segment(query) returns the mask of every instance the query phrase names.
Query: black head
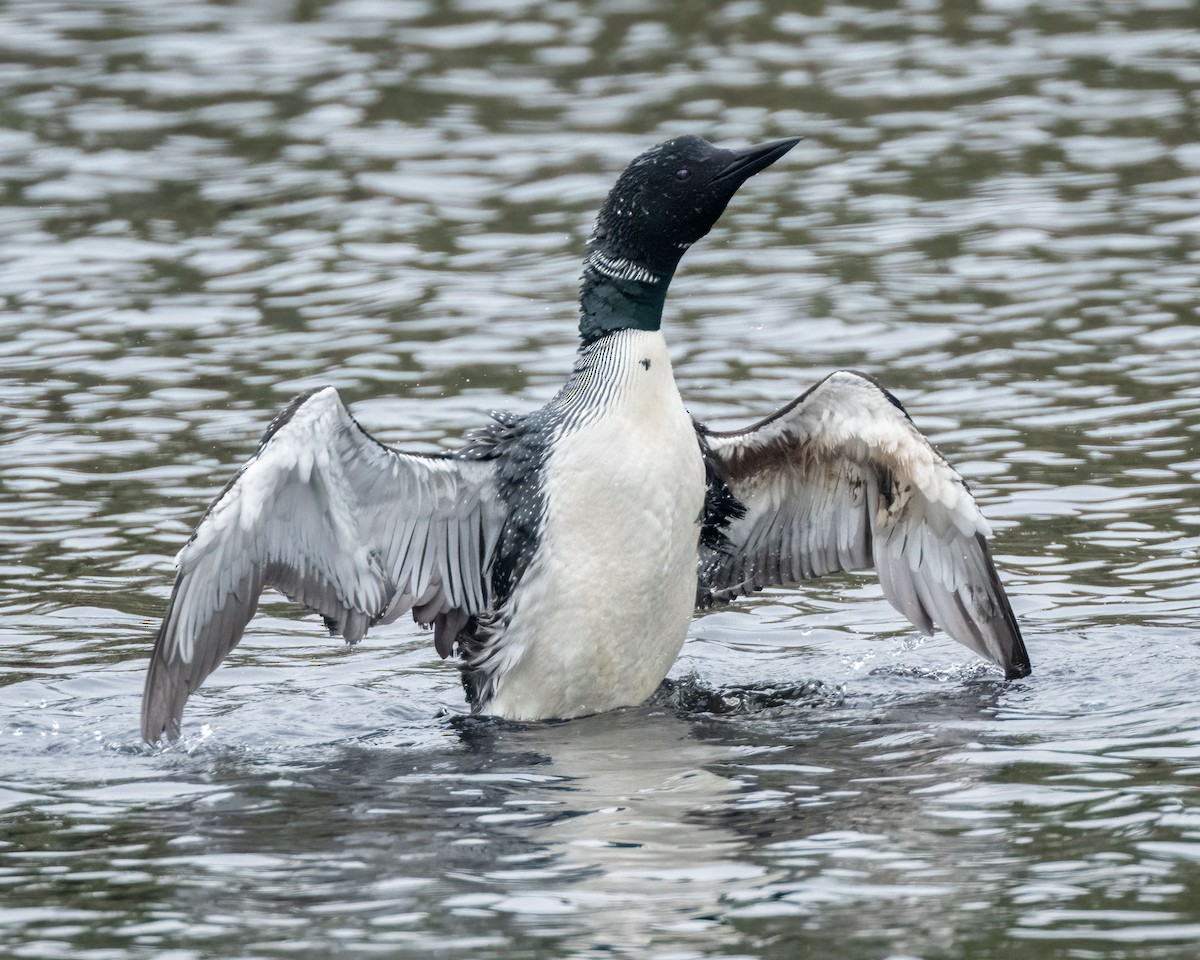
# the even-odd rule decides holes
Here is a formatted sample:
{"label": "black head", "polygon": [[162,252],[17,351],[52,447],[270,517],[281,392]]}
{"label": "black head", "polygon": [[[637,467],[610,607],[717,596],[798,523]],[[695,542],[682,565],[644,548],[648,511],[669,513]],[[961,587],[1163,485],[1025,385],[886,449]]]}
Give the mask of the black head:
{"label": "black head", "polygon": [[799,138],[782,140],[737,151],[721,149],[696,136],[682,136],[657,145],[636,158],[619,177],[598,216],[590,246],[603,255],[638,265],[668,281],[683,253],[711,230],[740,186],[754,174],[773,164],[796,144]]}
{"label": "black head", "polygon": [[610,333],[624,329],[659,330],[668,286],[683,252],[708,233],[742,183],[780,158],[799,141],[793,138],[736,151],[721,149],[696,136],[683,136],[658,145],[635,159],[618,179],[600,211],[584,268],[580,297],[580,335],[583,348]]}

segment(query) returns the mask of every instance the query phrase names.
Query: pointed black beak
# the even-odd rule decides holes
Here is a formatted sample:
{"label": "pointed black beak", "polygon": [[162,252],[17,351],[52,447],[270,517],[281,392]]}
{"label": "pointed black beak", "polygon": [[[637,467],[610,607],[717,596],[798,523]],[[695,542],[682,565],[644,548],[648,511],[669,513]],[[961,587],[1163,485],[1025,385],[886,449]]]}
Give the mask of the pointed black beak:
{"label": "pointed black beak", "polygon": [[730,161],[712,178],[711,183],[735,183],[739,185],[751,176],[771,165],[794,147],[803,138],[792,138],[754,146],[741,151],[729,151]]}

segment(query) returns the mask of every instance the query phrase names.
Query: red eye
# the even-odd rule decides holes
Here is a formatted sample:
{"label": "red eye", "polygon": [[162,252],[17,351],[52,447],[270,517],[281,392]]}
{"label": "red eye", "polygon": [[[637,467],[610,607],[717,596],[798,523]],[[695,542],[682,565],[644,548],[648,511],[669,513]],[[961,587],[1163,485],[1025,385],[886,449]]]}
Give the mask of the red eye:
{"label": "red eye", "polygon": [[675,175],[677,180],[681,181],[685,181],[689,179],[691,175],[691,171],[687,168],[680,168]]}

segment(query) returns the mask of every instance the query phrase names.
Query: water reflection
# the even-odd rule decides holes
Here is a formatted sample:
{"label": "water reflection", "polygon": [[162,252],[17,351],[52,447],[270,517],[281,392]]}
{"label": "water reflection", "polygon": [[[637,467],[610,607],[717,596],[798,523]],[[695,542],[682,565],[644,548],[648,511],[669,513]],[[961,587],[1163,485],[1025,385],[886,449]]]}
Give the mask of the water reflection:
{"label": "water reflection", "polygon": [[[1189,4],[729,3],[701,10],[675,4],[301,2],[9,2],[0,13],[0,857],[0,950],[15,957],[368,955],[701,957],[1183,956],[1200,934],[1195,700],[1200,402],[1196,233],[1200,222],[1194,12]],[[383,440],[435,450],[496,407],[531,408],[557,389],[574,351],[573,300],[583,238],[614,173],[647,144],[686,131],[736,143],[803,134],[783,179],[750,184],[677,278],[667,320],[681,386],[696,416],[734,425],[759,417],[835,366],[861,367],[888,383],[970,481],[998,532],[997,554],[1040,672],[1007,686],[941,639],[913,638],[867,578],[843,578],[704,616],[675,671],[676,692],[640,709],[562,726],[472,728],[450,718],[462,697],[417,630],[396,624],[347,657],[284,607],[267,604],[242,646],[189,708],[194,731],[179,750],[140,747],[134,726],[142,665],[179,545],[281,402],[300,388],[330,381]]]}

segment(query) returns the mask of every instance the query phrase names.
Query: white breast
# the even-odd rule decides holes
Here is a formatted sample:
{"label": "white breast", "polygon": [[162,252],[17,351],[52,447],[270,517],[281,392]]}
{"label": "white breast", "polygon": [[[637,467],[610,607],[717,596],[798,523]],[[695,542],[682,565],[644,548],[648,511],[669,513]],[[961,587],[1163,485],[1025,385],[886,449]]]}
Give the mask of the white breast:
{"label": "white breast", "polygon": [[538,553],[511,599],[508,620],[499,641],[495,694],[481,711],[516,719],[567,718],[640,703],[657,687],[681,649],[695,601],[699,519],[705,491],[704,469],[695,431],[676,388],[664,339],[660,332],[624,331],[614,336],[616,353],[593,389],[597,399],[558,435],[545,472],[546,518]]}

